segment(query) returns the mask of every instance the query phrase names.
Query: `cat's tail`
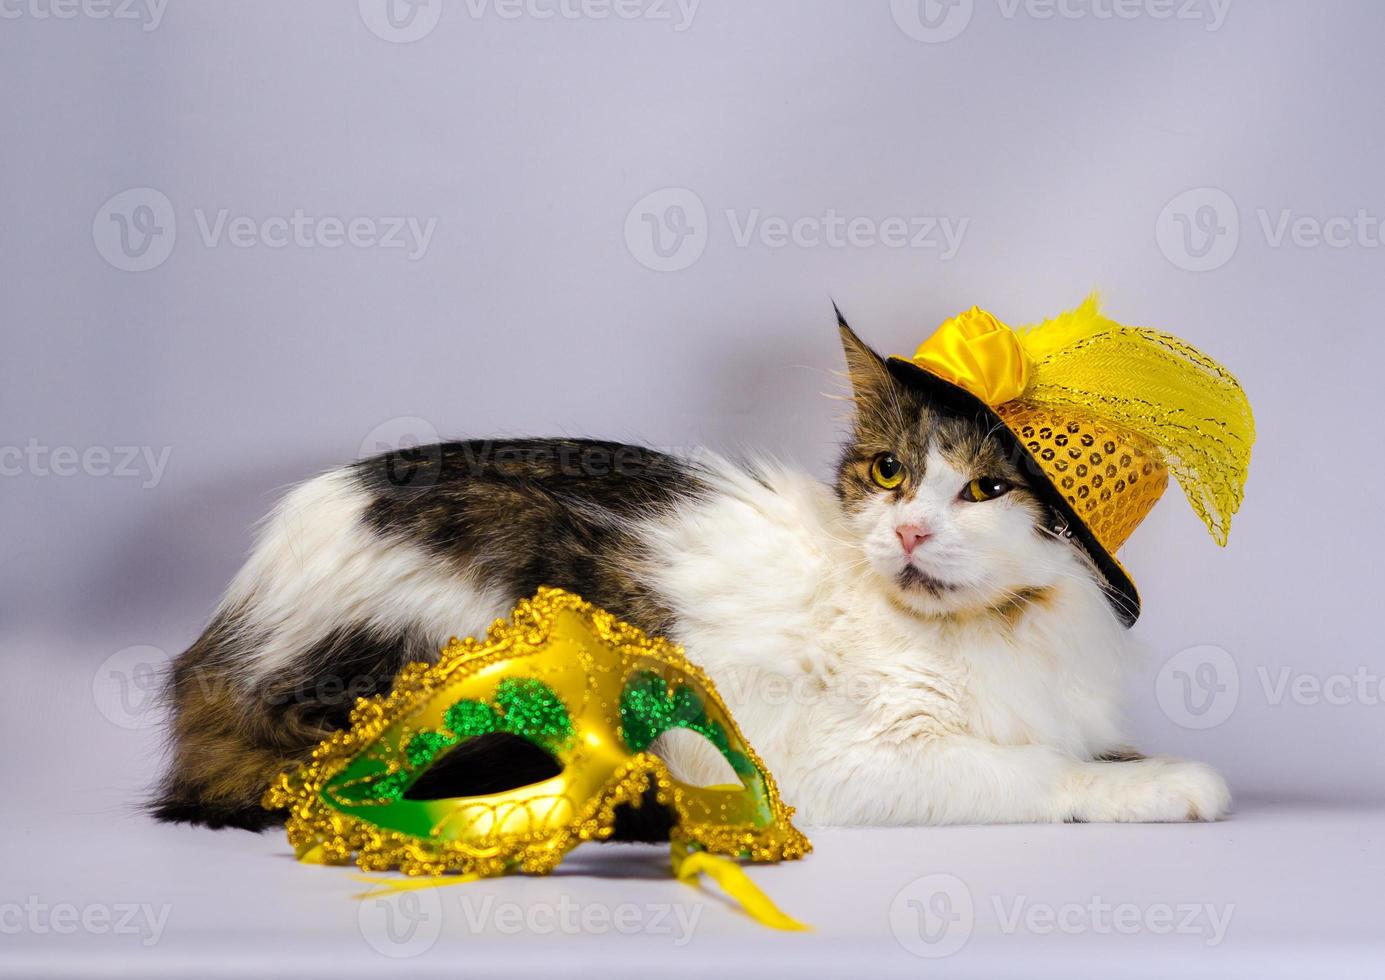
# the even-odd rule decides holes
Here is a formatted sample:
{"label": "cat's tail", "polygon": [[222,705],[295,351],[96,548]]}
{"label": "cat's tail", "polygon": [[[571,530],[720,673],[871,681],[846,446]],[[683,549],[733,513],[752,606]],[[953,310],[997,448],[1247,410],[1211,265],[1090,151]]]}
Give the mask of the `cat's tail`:
{"label": "cat's tail", "polygon": [[239,688],[236,671],[226,654],[234,642],[234,626],[225,615],[219,615],[199,639],[174,662],[165,693],[171,720],[168,735],[171,761],[149,809],[158,820],[199,824],[215,828],[228,827],[261,830],[283,821],[280,815],[263,809],[259,800],[276,773],[302,759],[316,741],[317,731],[270,710],[270,705]]}
{"label": "cat's tail", "polygon": [[370,632],[334,631],[270,676],[258,681],[244,666],[253,655],[254,640],[232,614],[220,613],[196,642],[175,661],[167,685],[169,766],[148,810],[159,820],[259,830],[282,823],[283,814],[264,810],[259,801],[277,773],[307,760],[316,744],[347,723],[356,699],[387,689],[399,667],[409,659],[422,659],[427,647],[410,641],[405,634],[386,636]]}

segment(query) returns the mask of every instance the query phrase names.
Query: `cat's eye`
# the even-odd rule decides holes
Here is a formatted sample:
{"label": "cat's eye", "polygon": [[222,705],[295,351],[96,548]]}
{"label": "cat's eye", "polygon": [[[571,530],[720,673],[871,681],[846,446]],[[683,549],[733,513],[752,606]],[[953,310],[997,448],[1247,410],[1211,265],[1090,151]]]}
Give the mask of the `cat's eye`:
{"label": "cat's eye", "polygon": [[960,495],[962,500],[972,502],[980,502],[997,498],[1007,493],[1013,489],[1013,485],[1004,479],[993,477],[981,477],[972,480],[966,485]]}
{"label": "cat's eye", "polygon": [[905,468],[893,453],[884,453],[875,457],[871,464],[870,475],[875,484],[885,489],[893,489],[898,487],[903,481],[905,477]]}

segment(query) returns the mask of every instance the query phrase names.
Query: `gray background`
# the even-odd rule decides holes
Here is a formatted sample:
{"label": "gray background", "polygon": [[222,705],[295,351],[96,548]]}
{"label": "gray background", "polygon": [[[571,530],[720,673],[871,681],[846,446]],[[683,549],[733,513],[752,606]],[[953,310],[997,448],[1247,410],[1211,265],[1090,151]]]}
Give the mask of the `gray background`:
{"label": "gray background", "polygon": [[[501,434],[593,435],[670,446],[771,450],[826,475],[841,431],[839,361],[829,295],[883,352],[909,352],[940,320],[976,302],[1017,325],[1066,309],[1099,287],[1114,318],[1177,332],[1233,367],[1250,394],[1260,428],[1246,500],[1226,551],[1216,547],[1174,489],[1122,552],[1146,599],[1138,631],[1150,652],[1131,684],[1132,723],[1145,749],[1193,755],[1221,766],[1243,804],[1381,799],[1385,769],[1378,632],[1380,310],[1385,151],[1380,109],[1383,8],[1375,2],[1232,2],[1220,21],[1211,2],[1072,0],[1062,9],[998,0],[926,6],[931,32],[912,3],[702,0],[685,30],[645,2],[638,17],[542,17],[479,0],[422,6],[405,34],[391,34],[377,2],[170,2],[157,21],[138,3],[129,17],[53,16],[50,0],[10,0],[0,21],[0,315],[6,344],[0,366],[0,638],[7,675],[5,729],[36,749],[6,763],[23,778],[7,809],[121,820],[155,767],[147,672],[193,639],[249,546],[251,527],[288,483],[402,439]],[[226,218],[412,219],[435,228],[425,249],[206,239],[200,226]],[[887,220],[937,219],[963,232],[957,250],[914,245],[737,242],[747,220],[819,218],[831,211],[885,233]],[[60,475],[65,449],[168,452],[164,470]],[[119,254],[118,222],[167,199],[143,258]],[[645,214],[663,228],[676,270],[662,272]]]}

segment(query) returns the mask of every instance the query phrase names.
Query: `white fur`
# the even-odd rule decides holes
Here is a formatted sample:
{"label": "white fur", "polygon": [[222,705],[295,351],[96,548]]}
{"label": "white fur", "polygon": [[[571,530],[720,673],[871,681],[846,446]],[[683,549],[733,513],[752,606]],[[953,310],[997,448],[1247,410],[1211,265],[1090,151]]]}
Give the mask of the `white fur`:
{"label": "white fur", "polygon": [[231,583],[221,609],[246,609],[245,630],[255,637],[255,657],[241,666],[240,679],[252,685],[278,674],[336,628],[363,621],[390,633],[408,625],[418,627],[440,647],[451,637],[483,633],[492,621],[508,614],[511,604],[505,597],[444,566],[413,542],[379,535],[363,523],[363,512],[369,498],[349,469],[335,470],[298,486],[285,497],[267,519],[250,558]]}
{"label": "white fur", "polygon": [[[1123,745],[1118,708],[1123,667],[1132,656],[1128,641],[1087,567],[1070,545],[1036,536],[1030,516],[1004,499],[955,505],[959,475],[938,458],[919,491],[900,503],[887,496],[849,518],[830,490],[801,472],[763,466],[757,477],[727,462],[704,459],[716,489],[707,499],[641,526],[651,559],[645,574],[677,616],[676,639],[712,676],[740,726],[778,778],[784,796],[810,825],[1091,820],[1155,821],[1220,818],[1230,803],[1222,778],[1205,766],[1168,759],[1096,764],[1091,757]],[[238,670],[250,682],[268,679],[341,624],[366,620],[387,629],[413,624],[440,645],[451,635],[478,634],[509,609],[509,598],[448,567],[406,540],[380,536],[361,522],[367,494],[344,469],[294,489],[272,514],[250,560],[231,586],[223,608],[242,608],[257,653]],[[936,534],[912,558],[930,576],[965,587],[939,598],[902,593],[893,581],[905,560],[893,536],[896,523],[926,521]],[[1022,587],[1045,586],[1048,596],[1009,625],[995,615],[971,614],[963,606],[1002,601]],[[670,740],[671,762],[682,772],[719,781],[687,740]]]}
{"label": "white fur", "polygon": [[[1002,498],[948,512],[964,479],[935,459],[925,488],[905,504],[881,494],[878,512],[848,519],[829,490],[802,473],[767,466],[756,481],[734,466],[714,462],[720,490],[709,502],[645,528],[654,556],[648,571],[677,615],[677,640],[709,672],[748,738],[779,779],[786,798],[809,824],[841,824],[1218,819],[1230,804],[1225,783],[1208,766],[1167,759],[1098,764],[1092,757],[1123,746],[1119,708],[1123,668],[1134,652],[1095,581],[1070,544],[1039,539],[1028,516],[1019,521]],[[1021,585],[1047,585],[1050,597],[1027,610],[1011,629],[994,616],[925,615],[902,599],[892,580],[905,559],[892,530],[900,519],[929,521],[937,535],[914,554],[940,579],[970,582],[973,595],[1003,594]],[[691,754],[674,762],[696,779],[700,760]],[[870,523],[863,555],[859,534]],[[987,507],[995,526],[981,526]]]}

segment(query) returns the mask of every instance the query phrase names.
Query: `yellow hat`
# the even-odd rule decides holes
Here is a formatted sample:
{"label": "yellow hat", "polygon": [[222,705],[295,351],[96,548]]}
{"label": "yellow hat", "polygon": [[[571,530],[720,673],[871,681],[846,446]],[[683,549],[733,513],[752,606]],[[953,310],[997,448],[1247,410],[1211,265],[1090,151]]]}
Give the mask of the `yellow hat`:
{"label": "yellow hat", "polygon": [[1033,490],[1055,511],[1067,532],[1084,548],[1106,580],[1107,593],[1124,623],[1133,624],[1140,610],[1139,593],[1114,554],[1162,495],[1171,472],[1219,545],[1226,543],[1230,519],[1241,503],[1255,431],[1250,406],[1241,386],[1223,366],[1180,339],[1152,329],[1125,327],[1100,315],[1095,295],[1076,309],[1032,327],[1013,330],[976,306],[944,323],[910,358],[890,357],[891,371],[904,382],[923,387],[935,408],[985,418],[1010,445],[1033,478]]}

